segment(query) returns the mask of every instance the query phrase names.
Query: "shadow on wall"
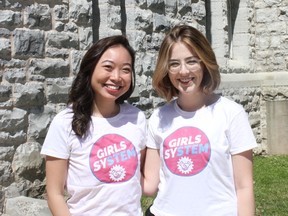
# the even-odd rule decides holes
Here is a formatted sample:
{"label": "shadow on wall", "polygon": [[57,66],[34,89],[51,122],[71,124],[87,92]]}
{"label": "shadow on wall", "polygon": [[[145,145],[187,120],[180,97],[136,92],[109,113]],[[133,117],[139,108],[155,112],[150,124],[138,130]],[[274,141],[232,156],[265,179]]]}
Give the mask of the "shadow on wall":
{"label": "shadow on wall", "polygon": [[227,9],[228,15],[227,13],[228,25],[228,34],[229,46],[229,50],[231,50],[232,43],[233,39],[235,24],[235,23],[239,9],[240,0],[227,0]]}
{"label": "shadow on wall", "polygon": [[[93,23],[92,21],[93,37],[93,43],[97,42],[99,39],[99,29],[101,20],[99,4],[99,0],[93,0],[92,3],[92,17]],[[121,31],[123,35],[126,35],[126,31],[127,17],[126,13],[125,0],[120,0],[120,5],[121,27]]]}
{"label": "shadow on wall", "polygon": [[[228,33],[229,41],[232,41],[234,32],[235,22],[238,14],[239,8],[240,0],[227,0],[227,11],[228,29]],[[211,0],[207,0],[205,1],[206,17],[206,35],[207,39],[211,42],[212,38],[211,29],[211,18],[212,20],[211,11],[212,11],[211,6]]]}

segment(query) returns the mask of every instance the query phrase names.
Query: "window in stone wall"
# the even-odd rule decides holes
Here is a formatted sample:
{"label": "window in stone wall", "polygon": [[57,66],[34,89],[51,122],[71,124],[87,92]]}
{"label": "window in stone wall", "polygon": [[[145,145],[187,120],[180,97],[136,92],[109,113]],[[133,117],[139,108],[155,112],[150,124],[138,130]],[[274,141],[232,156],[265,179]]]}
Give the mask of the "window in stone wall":
{"label": "window in stone wall", "polygon": [[235,23],[237,16],[239,8],[239,0],[228,0],[227,3],[227,11],[228,29],[228,35],[229,53],[229,58],[232,59],[233,59],[233,37],[234,33]]}
{"label": "window in stone wall", "polygon": [[206,30],[206,37],[210,43],[212,42],[211,29],[211,4],[210,0],[206,0],[205,2],[206,18],[206,24],[205,28],[206,26],[205,32]]}
{"label": "window in stone wall", "polygon": [[248,6],[246,1],[234,0],[227,0],[227,21],[228,45],[228,56],[229,54],[228,66],[233,68],[242,72],[247,72],[251,70],[249,56],[250,58],[249,47],[249,42],[250,36],[249,30],[251,23],[249,20],[249,13]]}

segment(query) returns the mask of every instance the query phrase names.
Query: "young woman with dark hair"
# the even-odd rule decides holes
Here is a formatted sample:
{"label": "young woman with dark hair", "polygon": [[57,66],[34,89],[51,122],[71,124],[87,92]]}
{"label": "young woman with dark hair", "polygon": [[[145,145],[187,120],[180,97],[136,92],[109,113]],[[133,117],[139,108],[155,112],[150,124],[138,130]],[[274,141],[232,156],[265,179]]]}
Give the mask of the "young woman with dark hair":
{"label": "young woman with dark hair", "polygon": [[[141,216],[142,212],[140,200],[142,192],[140,182],[140,163],[145,145],[146,121],[144,113],[137,108],[125,102],[133,92],[135,83],[135,75],[134,68],[135,54],[126,37],[119,35],[101,39],[88,50],[81,63],[80,69],[71,87],[67,108],[56,115],[51,124],[42,148],[41,153],[46,156],[46,176],[48,203],[53,216],[65,216],[126,215]],[[65,194],[69,198],[65,201]]]}

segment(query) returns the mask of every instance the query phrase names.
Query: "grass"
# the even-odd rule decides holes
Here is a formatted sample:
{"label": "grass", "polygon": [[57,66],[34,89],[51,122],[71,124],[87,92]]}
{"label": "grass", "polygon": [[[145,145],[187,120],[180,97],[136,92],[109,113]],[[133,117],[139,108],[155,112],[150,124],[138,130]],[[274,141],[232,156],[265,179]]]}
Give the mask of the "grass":
{"label": "grass", "polygon": [[269,156],[265,157],[261,156],[255,156],[254,159],[254,172],[255,190],[256,212],[256,216],[283,216],[288,215],[288,156]]}
{"label": "grass", "polygon": [[153,198],[151,197],[142,196],[141,202],[142,206],[142,209],[144,213],[145,213],[145,212],[147,209],[152,203],[153,202]]}
{"label": "grass", "polygon": [[[256,212],[256,216],[283,216],[288,215],[288,156],[254,156],[254,172],[255,192]],[[142,203],[142,207],[144,212],[153,202],[153,198],[143,196],[141,201]]]}

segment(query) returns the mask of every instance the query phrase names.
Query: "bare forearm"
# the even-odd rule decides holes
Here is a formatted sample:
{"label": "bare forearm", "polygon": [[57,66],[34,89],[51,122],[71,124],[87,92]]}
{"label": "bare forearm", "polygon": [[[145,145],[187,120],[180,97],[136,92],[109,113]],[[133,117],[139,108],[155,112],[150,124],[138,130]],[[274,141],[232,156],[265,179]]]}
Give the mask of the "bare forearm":
{"label": "bare forearm", "polygon": [[48,198],[48,204],[51,212],[53,216],[71,216],[70,212],[69,211],[68,207],[65,201],[63,196],[55,196],[52,198]]}
{"label": "bare forearm", "polygon": [[[142,176],[142,191],[145,196],[151,196],[151,197],[155,195],[157,193],[158,189],[158,181],[157,184],[154,182],[153,183],[154,179],[151,183],[151,181],[149,181]],[[150,184],[148,183],[150,182]]]}
{"label": "bare forearm", "polygon": [[253,188],[243,188],[245,189],[241,189],[237,190],[238,208],[238,216],[254,216],[255,214],[255,204],[254,197]]}
{"label": "bare forearm", "polygon": [[159,150],[155,149],[147,148],[146,155],[145,163],[142,170],[141,182],[144,195],[149,196],[154,196],[157,191],[158,191],[158,186],[160,179],[159,175],[160,165],[160,161]]}

